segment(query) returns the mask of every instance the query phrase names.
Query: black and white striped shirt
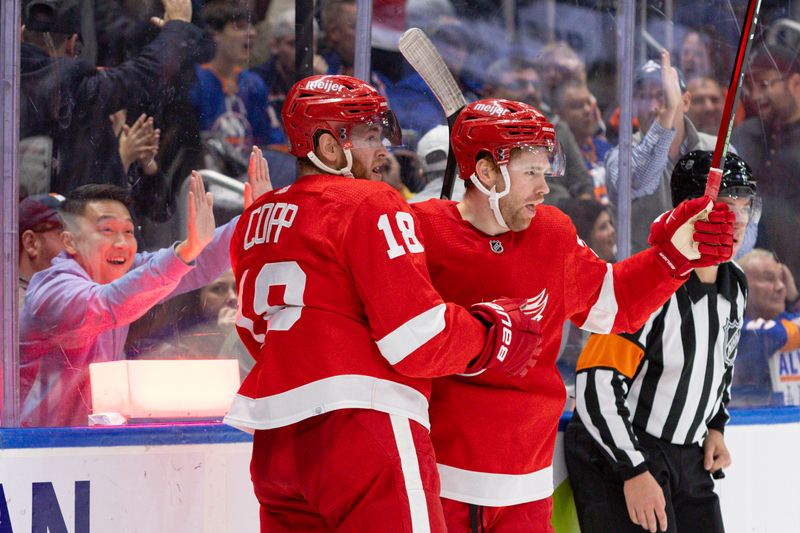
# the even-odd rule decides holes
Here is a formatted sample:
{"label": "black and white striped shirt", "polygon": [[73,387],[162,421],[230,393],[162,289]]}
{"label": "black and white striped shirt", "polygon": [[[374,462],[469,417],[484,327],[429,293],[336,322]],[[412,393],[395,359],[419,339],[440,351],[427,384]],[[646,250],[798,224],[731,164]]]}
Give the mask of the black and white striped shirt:
{"label": "black and white striped shirt", "polygon": [[625,479],[646,470],[644,458],[635,433],[643,433],[680,445],[702,442],[709,428],[722,431],[729,417],[726,408],[729,401],[734,361],[743,319],[747,288],[744,274],[738,266],[730,262],[720,265],[716,284],[703,284],[695,274],[634,334],[608,335],[592,335],[578,360],[576,382],[576,413],[589,432]]}

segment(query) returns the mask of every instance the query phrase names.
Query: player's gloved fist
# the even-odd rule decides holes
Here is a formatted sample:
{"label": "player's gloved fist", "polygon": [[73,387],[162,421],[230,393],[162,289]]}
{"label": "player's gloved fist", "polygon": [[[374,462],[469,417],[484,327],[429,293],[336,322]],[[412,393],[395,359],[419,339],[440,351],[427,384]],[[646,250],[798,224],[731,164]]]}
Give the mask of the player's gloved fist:
{"label": "player's gloved fist", "polygon": [[502,298],[489,302],[478,303],[471,306],[470,312],[488,326],[487,340],[482,353],[469,366],[467,372],[472,373],[487,369],[496,368],[511,376],[522,377],[535,365],[542,350],[542,337],[540,324],[535,316],[536,312],[525,308],[530,300]]}
{"label": "player's gloved fist", "polygon": [[732,255],[734,215],[724,203],[714,203],[707,195],[696,199],[684,201],[675,208],[660,215],[653,223],[648,241],[657,251],[658,257],[675,278],[687,277],[693,268],[715,265],[728,260]]}
{"label": "player's gloved fist", "polygon": [[733,254],[735,213],[730,210],[727,204],[717,202],[706,220],[696,220],[695,225],[694,241],[698,243],[698,248],[701,258],[691,261],[695,267],[709,266],[730,260]]}

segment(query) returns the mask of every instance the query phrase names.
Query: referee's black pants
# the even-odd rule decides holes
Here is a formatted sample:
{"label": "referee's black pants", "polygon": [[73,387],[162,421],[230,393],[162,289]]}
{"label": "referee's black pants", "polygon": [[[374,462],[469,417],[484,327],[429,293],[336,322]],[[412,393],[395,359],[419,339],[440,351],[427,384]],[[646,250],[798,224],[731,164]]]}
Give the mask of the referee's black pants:
{"label": "referee's black pants", "polygon": [[[718,496],[714,493],[714,482],[709,472],[703,467],[703,448],[698,445],[676,445],[638,432],[637,436],[647,458],[648,469],[665,492],[668,533],[723,533],[724,529]],[[567,467],[582,533],[641,533],[644,529],[630,520],[623,490],[623,482],[579,419],[575,416],[566,429],[564,443]]]}

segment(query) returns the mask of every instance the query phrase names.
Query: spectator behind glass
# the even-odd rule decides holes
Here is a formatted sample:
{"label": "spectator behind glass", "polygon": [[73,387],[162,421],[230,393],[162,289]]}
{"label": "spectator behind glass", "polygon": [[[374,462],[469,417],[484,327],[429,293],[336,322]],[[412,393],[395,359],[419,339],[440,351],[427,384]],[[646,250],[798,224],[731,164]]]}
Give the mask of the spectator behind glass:
{"label": "spectator behind glass", "polygon": [[355,0],[325,0],[322,4],[320,15],[322,27],[325,35],[323,56],[328,65],[328,74],[337,74],[352,75],[355,52],[355,39],[356,7]]}
{"label": "spectator behind glass", "polygon": [[[271,130],[281,130],[283,137],[281,144],[285,145],[287,142],[280,119],[280,113],[288,91],[294,82],[295,76],[295,9],[287,9],[278,15],[271,26],[269,36],[271,57],[268,61],[250,70],[260,76],[267,88],[268,102],[267,111]],[[325,74],[328,68],[327,64],[321,56],[315,53],[313,60],[314,74]],[[319,28],[315,18],[313,24],[314,36],[319,35]]]}
{"label": "spectator behind glass", "polygon": [[130,186],[141,193],[137,196],[141,200],[134,205],[137,217],[145,217],[156,222],[166,222],[174,213],[174,201],[170,183],[161,171],[156,159],[159,149],[161,130],[154,127],[154,118],[142,113],[130,127],[127,123],[127,109],[121,109],[109,117],[112,124],[112,130],[117,138],[119,146],[119,153],[124,171],[127,175]]}
{"label": "spectator behind glass", "polygon": [[687,116],[694,124],[699,132],[717,135],[722,117],[722,109],[724,101],[723,90],[719,83],[710,77],[700,76],[688,79],[687,88],[691,96],[691,103]]}
{"label": "spectator behind glass", "polygon": [[19,268],[18,291],[18,303],[20,310],[24,302],[28,284],[33,274],[49,267],[52,259],[64,249],[61,240],[61,234],[63,230],[63,223],[57,212],[64,200],[62,196],[53,194],[30,196],[22,200],[18,205],[19,228]]}
{"label": "spectator behind glass", "polygon": [[713,75],[713,70],[711,58],[711,39],[709,35],[696,30],[690,30],[683,39],[678,56],[678,65],[685,76],[689,79],[696,77],[708,77]]}
{"label": "spectator behind glass", "polygon": [[[395,112],[405,139],[410,133],[414,138],[418,138],[435,126],[444,123],[445,118],[440,105],[424,81],[404,59],[399,52],[398,44],[400,33],[382,24],[373,24],[371,46],[372,62],[371,83],[388,101],[390,106]],[[325,49],[323,56],[328,65],[328,73],[351,75],[353,71],[356,4],[355,0],[326,0],[322,6],[321,13],[322,25],[325,32]]]}
{"label": "spectator behind glass", "polygon": [[414,197],[415,190],[419,190],[424,182],[423,171],[418,157],[416,153],[404,148],[394,148],[388,154],[385,161],[381,166],[380,172],[382,177],[382,180],[394,188],[402,195],[404,199],[408,200]]}
{"label": "spectator behind glass", "polygon": [[[21,169],[37,168],[35,173],[23,171],[20,176],[23,195],[53,191],[65,195],[78,186],[100,180],[127,188],[129,184],[121,162],[117,143],[108,116],[120,109],[157,98],[164,89],[171,88],[180,64],[188,58],[203,33],[189,22],[192,13],[190,0],[163,0],[165,11],[159,36],[137,56],[115,68],[98,70],[84,61],[75,58],[79,40],[80,20],[80,5],[74,0],[32,1],[23,12],[25,24],[20,52],[21,66],[20,95],[20,131]],[[134,186],[132,193],[137,205],[147,203],[147,190]]]}
{"label": "spectator behind glass", "polygon": [[153,175],[159,169],[155,157],[158,151],[160,136],[160,129],[154,127],[154,119],[142,113],[132,126],[127,126],[127,110],[122,109],[109,116],[112,123],[112,130],[119,140],[119,151],[124,171],[130,175],[131,166],[136,162],[145,175]]}
{"label": "spectator behind glass", "polygon": [[[640,128],[633,136],[631,183],[632,208],[631,213],[631,253],[646,249],[649,228],[656,216],[672,205],[670,190],[670,177],[676,162],[686,153],[696,150],[714,150],[716,138],[698,131],[686,115],[691,103],[691,95],[687,90],[682,74],[671,66],[669,52],[663,51],[660,64],[650,60],[639,67],[635,75],[633,101],[634,109]],[[606,178],[611,202],[616,202],[619,170],[619,148],[615,147],[606,156]]]}
{"label": "spectator behind glass", "polygon": [[470,31],[464,23],[456,19],[445,19],[433,25],[429,32],[431,40],[439,51],[468,103],[485,96],[483,81],[469,71],[467,61],[470,53],[475,47]]}
{"label": "spectator behind glass", "polygon": [[[594,199],[579,199],[567,198],[558,202],[557,206],[570,217],[577,231],[577,235],[597,254],[599,258],[609,263],[615,263],[617,249],[615,228],[609,206],[605,205]],[[589,336],[588,332],[573,326],[570,321],[565,321],[562,336],[562,344],[556,364],[571,396],[574,396],[575,372],[578,358]],[[566,409],[572,409],[572,401],[566,404]]]}
{"label": "spectator behind glass", "polygon": [[800,166],[800,62],[797,50],[778,45],[756,47],[745,78],[745,97],[751,101],[758,111],[758,115],[748,118],[733,131],[732,140],[738,151],[752,166],[754,173],[758,178],[760,191],[764,202],[764,210],[757,242],[758,247],[775,251],[793,273],[800,271],[800,240],[797,235],[797,228],[800,224],[800,185],[795,177]]}
{"label": "spectator behind glass", "polygon": [[[526,103],[538,109],[542,109],[542,81],[534,62],[526,58],[517,56],[496,60],[487,71],[484,92],[486,98],[502,98]],[[555,203],[559,198],[574,197],[593,197],[593,189],[592,180],[586,168],[576,140],[569,127],[556,116],[545,111],[555,130],[566,159],[566,168],[563,176],[548,179],[550,193],[545,196],[545,203]]]}
{"label": "spectator behind glass", "polygon": [[[130,209],[130,198],[126,190],[112,185],[87,185],[72,191],[60,211],[66,228],[62,235],[65,251],[54,259],[51,267],[37,273],[31,278],[25,303],[20,316],[20,386],[23,426],[85,425],[91,409],[88,370],[89,363],[124,359],[123,348],[130,324],[162,300],[207,285],[230,267],[228,251],[230,239],[238,218],[215,230],[211,196],[206,194],[200,174],[194,173],[191,178],[186,239],[175,246],[150,253],[138,253]],[[253,196],[270,189],[268,174],[253,175],[244,195],[249,206]]]}
{"label": "spectator behind glass", "polygon": [[615,228],[609,207],[593,199],[566,199],[558,203],[558,207],[569,216],[576,228],[578,236],[603,260],[611,264],[617,261],[616,255],[617,249]]}
{"label": "spectator behind glass", "polygon": [[235,328],[235,322],[238,299],[232,270],[228,270],[207,286],[176,297],[167,304],[173,319],[172,336],[145,353],[139,355],[136,359],[158,359],[233,358],[239,361],[240,375],[243,379],[255,363],[241,342]]}
{"label": "spectator behind glass", "polygon": [[780,263],[772,252],[756,248],[742,257],[739,262],[747,278],[749,290],[744,325],[741,336],[733,383],[734,397],[737,405],[748,406],[781,405],[800,405],[800,314],[798,310],[798,292],[794,278],[787,266]]}
{"label": "spectator behind glass", "polygon": [[256,35],[249,19],[250,13],[241,3],[218,0],[207,4],[202,8],[201,17],[210,30],[217,47],[216,53],[209,63],[195,66],[197,83],[189,93],[203,135],[222,141],[245,161],[247,152],[253,144],[263,146],[285,143],[284,134],[280,127],[274,127],[270,122],[267,110],[267,88],[260,76],[249,70],[244,70],[249,60],[251,44]]}
{"label": "spectator behind glass", "polygon": [[[425,187],[413,197],[409,199],[409,203],[417,203],[433,198],[440,198],[448,153],[450,138],[449,127],[445,125],[439,125],[428,131],[418,142],[416,151],[421,163],[426,181]],[[456,179],[453,187],[452,200],[459,201],[463,198],[465,187],[465,180]],[[455,169],[456,178],[459,170]]]}
{"label": "spectator behind glass", "polygon": [[562,83],[568,80],[574,80],[586,82],[586,72],[584,63],[574,50],[565,42],[559,42],[549,43],[541,49],[535,60],[536,67],[542,78],[542,98],[548,105],[552,104],[553,91]]}
{"label": "spectator behind glass", "polygon": [[[128,176],[130,182],[140,186],[158,181],[163,182],[159,197],[150,202],[136,202],[135,214],[143,229],[137,235],[141,249],[154,250],[168,245],[174,241],[176,228],[155,224],[163,222],[173,214],[181,186],[194,168],[204,167],[200,133],[188,92],[196,84],[195,63],[207,63],[215,55],[216,47],[210,32],[204,28],[200,18],[200,11],[203,1],[193,0],[192,22],[202,29],[200,38],[184,56],[173,76],[169,90],[158,95],[125,107],[130,127],[141,113],[153,118],[153,127],[160,130],[158,153],[150,171],[158,169],[152,178],[140,181],[142,174]],[[153,17],[163,16],[162,0],[105,0],[94,2],[94,25],[97,31],[98,51],[98,65],[113,67],[128,59],[136,56],[158,36],[160,30],[153,23]],[[156,213],[148,213],[142,210],[148,208]],[[133,164],[131,168],[135,170],[138,165]]]}
{"label": "spectator behind glass", "polygon": [[555,112],[569,127],[574,136],[583,156],[583,160],[592,178],[594,189],[594,198],[604,204],[608,204],[608,197],[605,179],[605,167],[604,162],[607,152],[611,149],[611,145],[602,133],[601,116],[597,101],[585,83],[577,80],[569,80],[556,87],[553,96],[553,104]]}

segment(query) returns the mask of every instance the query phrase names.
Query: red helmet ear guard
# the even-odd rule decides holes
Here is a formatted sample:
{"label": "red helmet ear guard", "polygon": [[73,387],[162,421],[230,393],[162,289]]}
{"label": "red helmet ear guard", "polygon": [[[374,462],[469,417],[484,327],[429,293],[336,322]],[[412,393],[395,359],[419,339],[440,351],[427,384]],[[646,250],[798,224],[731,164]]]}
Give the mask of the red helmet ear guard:
{"label": "red helmet ear guard", "polygon": [[289,91],[282,110],[283,123],[290,143],[290,153],[298,157],[306,157],[314,148],[314,136],[317,131],[324,130],[335,136],[344,148],[350,148],[350,131],[354,125],[365,123],[382,125],[386,136],[394,144],[400,144],[400,131],[393,113],[389,109],[387,101],[370,85],[354,77],[341,75],[310,76],[295,83]]}
{"label": "red helmet ear guard", "polygon": [[[458,166],[461,178],[467,180],[475,173],[476,162],[480,153],[489,152],[499,166],[508,163],[511,151],[515,148],[541,146],[555,155],[559,153],[553,126],[543,114],[528,104],[502,99],[484,99],[469,104],[460,113],[454,125],[451,137],[451,143]],[[553,173],[558,174],[562,169],[554,156]]]}

